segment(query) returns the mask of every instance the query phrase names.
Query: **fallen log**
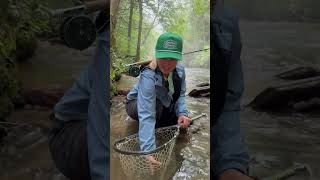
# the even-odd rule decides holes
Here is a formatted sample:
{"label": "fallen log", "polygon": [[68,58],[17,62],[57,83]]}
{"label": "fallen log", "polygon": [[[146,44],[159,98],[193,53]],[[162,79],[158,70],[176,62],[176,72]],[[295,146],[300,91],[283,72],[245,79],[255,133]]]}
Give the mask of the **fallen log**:
{"label": "fallen log", "polygon": [[277,75],[274,76],[281,79],[290,80],[296,80],[300,79],[309,78],[317,76],[320,76],[320,70],[313,67],[298,67],[291,70],[281,73]]}
{"label": "fallen log", "polygon": [[194,89],[191,91],[190,92],[188,95],[192,97],[209,97],[210,95],[210,86],[206,86],[204,87],[200,87],[196,89]]}
{"label": "fallen log", "polygon": [[256,95],[255,99],[248,105],[255,109],[262,110],[278,110],[288,108],[293,108],[290,106],[296,102],[306,101],[316,97],[320,98],[320,76],[316,77],[304,79],[282,84],[277,86],[267,88],[261,93],[257,97]]}

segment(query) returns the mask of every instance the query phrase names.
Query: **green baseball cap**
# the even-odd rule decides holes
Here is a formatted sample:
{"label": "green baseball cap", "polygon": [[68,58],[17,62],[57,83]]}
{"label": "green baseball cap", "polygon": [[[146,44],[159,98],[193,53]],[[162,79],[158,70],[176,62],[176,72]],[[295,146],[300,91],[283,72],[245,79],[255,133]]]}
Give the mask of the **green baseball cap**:
{"label": "green baseball cap", "polygon": [[173,58],[179,61],[183,60],[182,59],[183,40],[182,39],[178,34],[168,32],[159,36],[155,49],[155,57],[158,58]]}

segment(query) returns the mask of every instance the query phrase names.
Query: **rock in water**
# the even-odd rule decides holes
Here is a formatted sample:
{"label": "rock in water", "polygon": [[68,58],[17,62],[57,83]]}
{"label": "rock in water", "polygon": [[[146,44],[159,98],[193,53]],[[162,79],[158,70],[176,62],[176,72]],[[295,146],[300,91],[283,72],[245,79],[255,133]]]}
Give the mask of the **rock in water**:
{"label": "rock in water", "polygon": [[298,67],[293,69],[279,74],[274,77],[276,77],[281,79],[290,80],[295,80],[307,78],[318,76],[320,76],[320,70],[312,67]]}
{"label": "rock in water", "polygon": [[202,83],[199,84],[195,86],[197,87],[203,87],[211,85],[210,84],[206,82]]}
{"label": "rock in water", "polygon": [[196,125],[191,125],[188,129],[188,131],[194,134],[198,132],[200,129],[200,127]]}
{"label": "rock in water", "polygon": [[15,141],[15,145],[19,148],[25,148],[37,141],[41,139],[43,136],[40,131],[41,130],[35,130],[37,131],[33,131],[27,134],[16,142]]}
{"label": "rock in water", "polygon": [[205,86],[207,87],[202,87],[195,89],[192,90],[188,95],[192,97],[206,97],[210,96],[210,86]]}
{"label": "rock in water", "polygon": [[308,101],[314,98],[320,98],[320,76],[316,77],[299,80],[294,81],[265,89],[264,91],[257,96],[255,98],[249,105],[255,109],[262,110],[266,110],[277,111],[285,109],[292,108],[291,106],[297,102]]}
{"label": "rock in water", "polygon": [[320,98],[314,98],[308,101],[304,101],[293,104],[293,106],[292,106],[294,110],[302,112],[305,111],[307,111],[315,109],[320,109]]}

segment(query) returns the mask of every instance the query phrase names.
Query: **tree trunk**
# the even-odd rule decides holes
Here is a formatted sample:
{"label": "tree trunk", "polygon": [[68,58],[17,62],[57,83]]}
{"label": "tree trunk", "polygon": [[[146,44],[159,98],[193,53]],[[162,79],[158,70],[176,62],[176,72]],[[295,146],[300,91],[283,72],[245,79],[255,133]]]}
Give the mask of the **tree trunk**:
{"label": "tree trunk", "polygon": [[133,1],[135,0],[130,0],[130,12],[129,16],[128,31],[128,40],[127,44],[128,42],[127,47],[128,47],[127,51],[127,55],[130,55],[131,43],[131,36],[132,22],[133,10],[134,6],[134,2]]}
{"label": "tree trunk", "polygon": [[144,45],[151,31],[154,27],[155,22],[157,18],[159,15],[160,6],[160,2],[158,3],[157,4],[157,9],[154,7],[150,6],[150,4],[148,4],[148,1],[145,1],[146,5],[151,7],[151,10],[152,8],[154,15],[155,13],[155,16],[152,22],[150,27],[147,31],[146,35],[144,37],[144,39],[143,39],[141,44]]}
{"label": "tree trunk", "polygon": [[141,40],[142,24],[143,16],[142,9],[143,11],[142,6],[142,0],[138,0],[139,6],[139,21],[138,36],[137,46],[136,55],[136,62],[140,60],[140,48]]}
{"label": "tree trunk", "polygon": [[111,1],[111,31],[110,42],[110,46],[114,48],[116,47],[116,40],[115,36],[116,30],[117,19],[118,11],[120,3],[120,0],[115,0]]}
{"label": "tree trunk", "polygon": [[155,16],[152,23],[145,36],[144,37],[143,42],[142,40],[142,44],[146,44],[145,43],[150,33],[153,28],[155,21],[157,17],[158,16]]}

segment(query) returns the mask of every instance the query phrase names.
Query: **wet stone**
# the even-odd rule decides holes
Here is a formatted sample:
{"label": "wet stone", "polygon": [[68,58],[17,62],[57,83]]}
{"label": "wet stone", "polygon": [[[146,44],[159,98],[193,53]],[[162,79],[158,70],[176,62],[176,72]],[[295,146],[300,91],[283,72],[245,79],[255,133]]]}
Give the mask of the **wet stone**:
{"label": "wet stone", "polygon": [[17,148],[14,146],[9,146],[7,150],[8,152],[9,157],[10,156],[14,156],[17,152]]}
{"label": "wet stone", "polygon": [[32,144],[42,138],[43,136],[40,131],[33,131],[27,134],[15,143],[17,147],[22,148],[23,148],[31,144]]}
{"label": "wet stone", "polygon": [[206,82],[198,84],[197,83],[196,87],[200,87],[209,86],[210,84]]}
{"label": "wet stone", "polygon": [[55,174],[52,176],[52,180],[68,180],[65,176],[60,173],[59,174]]}
{"label": "wet stone", "polygon": [[189,132],[194,134],[198,132],[200,129],[200,127],[196,125],[191,125],[188,129]]}
{"label": "wet stone", "polygon": [[20,152],[17,156],[18,159],[22,159],[23,156]]}
{"label": "wet stone", "polygon": [[26,104],[24,107],[24,109],[28,110],[32,110],[33,108],[34,107],[30,104]]}
{"label": "wet stone", "polygon": [[33,170],[30,168],[26,168],[22,170],[22,173],[29,173]]}

